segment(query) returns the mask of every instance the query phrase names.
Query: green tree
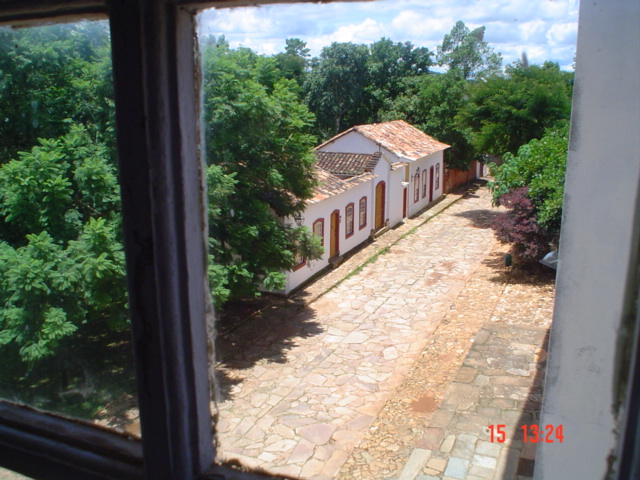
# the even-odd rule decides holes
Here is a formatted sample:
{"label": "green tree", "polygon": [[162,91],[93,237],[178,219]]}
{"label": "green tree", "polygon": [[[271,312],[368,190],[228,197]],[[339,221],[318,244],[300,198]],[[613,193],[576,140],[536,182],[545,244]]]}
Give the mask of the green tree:
{"label": "green tree", "polygon": [[310,54],[305,42],[296,38],[286,39],[286,45],[285,52],[279,53],[275,55],[276,64],[282,75],[285,79],[295,80],[298,85],[302,88],[305,82],[307,70],[310,59]]}
{"label": "green tree", "polygon": [[373,101],[370,113],[371,121],[379,121],[386,108],[400,96],[405,95],[408,87],[413,79],[427,75],[432,64],[431,53],[426,47],[415,48],[410,42],[394,42],[386,38],[382,38],[371,45],[368,66],[370,83],[368,89]]}
{"label": "green tree", "polygon": [[74,125],[68,134],[55,140],[40,140],[40,144],[0,167],[0,215],[2,222],[0,249],[0,345],[14,344],[22,359],[31,364],[54,354],[58,345],[88,323],[99,322],[117,330],[127,325],[126,289],[124,259],[120,237],[120,218],[117,212],[119,193],[114,167],[107,161],[106,147],[93,141],[84,127]]}
{"label": "green tree", "polygon": [[0,30],[0,112],[4,112],[0,121],[0,163],[6,162],[20,151],[29,149],[36,144],[38,138],[56,138],[68,132],[67,119],[72,119],[103,135],[108,133],[108,141],[113,142],[113,100],[108,30],[106,25],[99,23],[83,23],[72,26],[60,25],[43,28],[14,31]]}
{"label": "green tree", "polygon": [[382,117],[386,121],[400,118],[418,127],[426,133],[443,142],[452,146],[445,151],[445,163],[448,168],[455,168],[466,169],[474,158],[474,150],[467,138],[467,130],[459,123],[457,116],[467,101],[468,91],[468,82],[462,79],[455,70],[442,74],[432,73],[415,77],[405,78],[405,92],[387,105]]}
{"label": "green tree", "polygon": [[470,31],[462,21],[458,21],[449,34],[446,34],[441,45],[437,48],[437,57],[439,65],[458,72],[466,80],[479,78],[499,71],[502,63],[501,55],[495,52],[484,39],[485,27],[482,26]]}
{"label": "green tree", "polygon": [[368,89],[370,83],[368,63],[369,59],[369,50],[367,46],[350,43],[340,43],[334,42],[331,46],[323,48],[320,57],[313,60],[311,71],[308,76],[305,88],[307,92],[307,104],[316,117],[316,129],[320,137],[327,138],[354,125],[367,123],[370,119],[371,105],[371,96]]}
{"label": "green tree", "polygon": [[509,153],[505,154],[502,165],[491,167],[494,174],[494,180],[490,185],[493,191],[494,202],[498,202],[503,196],[510,192],[523,187],[528,187],[528,195],[534,204],[538,223],[545,229],[553,234],[559,234],[562,215],[563,198],[569,128],[567,124],[549,130],[539,139],[535,139],[519,148],[517,155]]}
{"label": "green tree", "polygon": [[477,82],[470,86],[469,100],[461,111],[459,121],[470,129],[470,138],[477,152],[501,156],[506,152],[515,154],[521,146],[536,138],[541,138],[546,129],[567,121],[570,117],[573,74],[561,71],[557,63],[546,62],[542,65],[533,65],[526,67],[519,61],[506,68],[506,75],[494,75],[481,82]]}
{"label": "green tree", "polygon": [[282,271],[293,267],[296,251],[316,259],[320,253],[319,243],[312,239],[308,229],[286,225],[282,219],[304,209],[306,199],[312,195],[314,185],[313,166],[315,160],[312,151],[316,141],[309,133],[314,117],[298,98],[296,81],[281,77],[277,79],[263,72],[271,72],[276,63],[275,59],[250,54],[244,50],[204,49],[204,102],[209,191],[218,204],[210,213],[210,242],[215,263],[211,268],[213,292],[218,305],[227,299],[257,294],[261,283],[269,288],[283,288],[285,277]]}

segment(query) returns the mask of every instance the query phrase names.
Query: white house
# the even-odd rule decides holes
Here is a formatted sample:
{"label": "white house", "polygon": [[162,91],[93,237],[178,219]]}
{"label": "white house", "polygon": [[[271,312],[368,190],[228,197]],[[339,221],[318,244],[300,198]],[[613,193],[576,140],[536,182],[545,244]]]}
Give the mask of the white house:
{"label": "white house", "polygon": [[284,293],[288,293],[354,248],[373,237],[386,227],[392,227],[402,222],[405,217],[414,215],[442,196],[443,192],[443,152],[449,146],[434,139],[402,120],[377,124],[357,126],[335,136],[316,148],[317,165],[316,173],[319,183],[313,198],[309,199],[301,223],[322,239],[325,251],[321,259],[310,261],[300,257],[294,269],[288,272]]}
{"label": "white house", "polygon": [[[373,182],[376,177],[372,172],[363,172],[346,179],[342,179],[318,167],[315,172],[319,183],[313,198],[309,199],[300,224],[306,226],[321,239],[324,250],[323,258],[316,260],[298,259],[298,263],[292,270],[287,272],[287,282],[283,293],[288,293],[322,270],[345,253],[366,241],[370,238],[373,220],[372,216],[371,191]],[[360,155],[370,161],[373,155]],[[289,223],[293,223],[293,219],[289,219]]]}
{"label": "white house", "polygon": [[[440,142],[404,121],[398,120],[382,123],[356,126],[331,138],[315,148],[320,152],[343,152],[371,154],[379,152],[384,161],[381,166],[388,166],[385,172],[375,171],[379,178],[376,183],[376,202],[384,211],[382,223],[392,226],[402,221],[405,217],[415,215],[429,204],[443,195],[443,151],[450,146]],[[377,221],[376,230],[382,227]]]}

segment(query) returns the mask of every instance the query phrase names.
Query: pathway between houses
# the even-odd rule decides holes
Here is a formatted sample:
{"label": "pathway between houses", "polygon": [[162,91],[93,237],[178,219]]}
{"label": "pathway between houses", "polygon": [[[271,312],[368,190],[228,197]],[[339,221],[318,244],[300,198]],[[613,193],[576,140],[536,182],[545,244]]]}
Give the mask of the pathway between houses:
{"label": "pathway between houses", "polygon": [[[265,312],[267,322],[261,326],[267,332],[242,351],[226,359],[219,367],[222,400],[219,405],[219,447],[225,459],[237,459],[248,465],[264,468],[271,472],[317,480],[335,478],[359,445],[422,353],[432,334],[449,311],[470,277],[481,265],[497,243],[487,223],[495,213],[487,190],[482,188],[470,194],[390,247],[389,251],[303,309],[293,302],[289,311]],[[363,479],[380,477],[355,476]]]}

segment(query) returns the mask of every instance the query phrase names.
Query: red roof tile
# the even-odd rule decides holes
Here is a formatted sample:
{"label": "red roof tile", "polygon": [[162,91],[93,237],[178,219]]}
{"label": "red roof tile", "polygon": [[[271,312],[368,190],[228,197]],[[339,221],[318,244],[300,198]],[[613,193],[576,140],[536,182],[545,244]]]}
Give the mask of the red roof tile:
{"label": "red roof tile", "polygon": [[363,182],[376,177],[373,173],[365,173],[346,180],[341,179],[322,168],[316,167],[315,175],[320,184],[314,190],[315,195],[311,198],[306,200],[307,204],[314,204],[336,195],[340,194]]}
{"label": "red roof tile", "polygon": [[356,131],[397,155],[410,160],[415,160],[450,147],[450,145],[445,144],[436,140],[422,131],[402,120],[398,120],[382,123],[356,126],[331,138],[318,147],[319,148],[352,131]]}
{"label": "red roof tile", "polygon": [[348,176],[354,176],[363,174],[363,173],[372,171],[378,163],[381,157],[380,151],[373,154],[346,153],[338,152],[330,152],[316,151],[317,165],[321,168],[335,175]]}

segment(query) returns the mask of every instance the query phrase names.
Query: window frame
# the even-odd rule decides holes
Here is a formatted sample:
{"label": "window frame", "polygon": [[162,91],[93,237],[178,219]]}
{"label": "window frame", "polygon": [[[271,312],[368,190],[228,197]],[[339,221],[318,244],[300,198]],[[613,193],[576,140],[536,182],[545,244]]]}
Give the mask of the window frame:
{"label": "window frame", "polygon": [[[312,234],[316,235],[317,236],[321,239],[321,246],[324,247],[324,217],[323,217],[314,221],[312,225]],[[315,231],[316,227],[316,225],[321,225],[321,234],[317,235]]]}
{"label": "window frame", "polygon": [[440,163],[437,163],[436,165],[435,176],[435,184],[434,189],[437,190],[440,188]]}
{"label": "window frame", "polygon": [[422,172],[422,196],[423,200],[426,196],[427,192],[427,170],[425,167]]}
{"label": "window frame", "polygon": [[413,177],[414,183],[414,204],[419,202],[420,198],[420,170],[419,167]]}
{"label": "window frame", "polygon": [[[204,314],[191,308],[203,296],[199,274],[205,268],[203,263],[193,272],[185,268],[202,260],[203,227],[202,218],[202,175],[193,175],[202,168],[192,161],[200,140],[193,109],[197,111],[192,90],[180,91],[181,86],[190,85],[194,70],[178,70],[192,64],[195,7],[287,2],[276,0],[201,2],[194,0],[55,0],[11,0],[0,4],[0,24],[25,25],[53,21],[110,16],[113,44],[114,70],[117,108],[133,115],[129,121],[117,112],[118,154],[125,152],[130,164],[121,175],[128,283],[130,288],[136,371],[138,379],[143,439],[139,442],[96,426],[89,426],[8,402],[0,402],[0,464],[29,476],[46,479],[91,478],[159,478],[171,480],[221,479],[257,479],[270,477],[210,464],[213,449],[205,442],[211,435],[207,380],[204,387],[197,382],[208,376],[206,345],[194,352],[191,344],[209,325],[210,311],[201,304]],[[614,28],[596,15],[596,7],[580,5],[580,23],[585,19],[584,42],[595,44],[597,39],[593,32],[598,27]],[[583,61],[579,52],[577,66],[587,74],[596,61]],[[129,473],[116,475],[111,467],[120,463]],[[141,468],[142,454],[154,460]],[[590,115],[575,111],[577,123]],[[177,254],[168,261],[159,254],[168,252]],[[195,211],[187,210],[195,198],[199,200]],[[188,280],[175,291],[170,291],[179,280]],[[586,172],[582,177],[596,181],[596,175]],[[634,221],[636,212],[627,211],[625,216]],[[177,353],[170,366],[164,358]],[[440,189],[438,165],[435,189]],[[170,390],[184,384],[186,391]],[[153,421],[163,424],[153,431]],[[621,419],[622,426],[635,420]],[[135,280],[142,280],[142,285],[132,285]],[[146,433],[163,433],[155,438]],[[170,299],[163,299],[162,294],[168,292]],[[625,283],[631,290],[633,280]],[[151,320],[159,313],[157,324]],[[202,398],[207,398],[205,412]],[[163,469],[162,475],[151,475]]]}
{"label": "window frame", "polygon": [[[345,239],[350,237],[354,235],[355,231],[355,206],[354,202],[350,202],[352,203],[347,204],[345,208]],[[351,210],[351,214],[349,217],[349,208]],[[349,232],[350,229],[350,234]]]}
{"label": "window frame", "polygon": [[[359,203],[359,230],[361,230],[367,226],[367,196],[364,196],[360,198]],[[364,216],[364,221],[363,219]]]}

